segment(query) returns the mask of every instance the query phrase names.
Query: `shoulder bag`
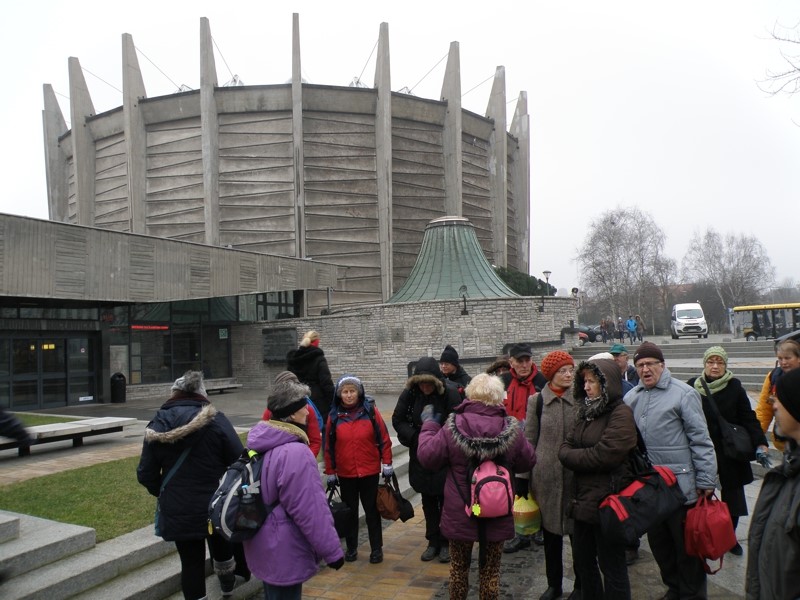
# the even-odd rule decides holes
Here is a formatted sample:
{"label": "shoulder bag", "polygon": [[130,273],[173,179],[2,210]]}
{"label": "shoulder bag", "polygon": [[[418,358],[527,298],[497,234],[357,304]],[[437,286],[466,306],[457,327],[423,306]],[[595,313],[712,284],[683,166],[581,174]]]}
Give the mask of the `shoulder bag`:
{"label": "shoulder bag", "polygon": [[403,497],[399,489],[399,485],[396,475],[392,473],[392,476],[385,478],[383,483],[378,486],[376,503],[378,511],[382,518],[394,521],[400,519],[403,523],[414,517],[414,508],[410,501]]}
{"label": "shoulder bag", "polygon": [[[717,500],[715,494],[710,497],[701,496],[695,506],[687,511],[685,526],[685,550],[687,555],[700,558],[703,562],[703,567],[706,573],[713,574],[719,571],[722,567],[724,554],[737,545],[737,539],[726,502]],[[719,566],[715,571],[708,564],[708,560],[720,560]]]}
{"label": "shoulder bag", "polygon": [[705,391],[709,406],[717,422],[720,432],[722,440],[722,452],[728,458],[736,461],[745,462],[751,461],[755,459],[755,451],[749,434],[744,428],[739,425],[728,422],[720,413],[712,394],[706,382],[701,376],[700,381]]}
{"label": "shoulder bag", "polygon": [[332,514],[336,531],[339,538],[344,538],[349,533],[352,526],[351,521],[353,510],[342,500],[337,486],[328,486],[328,495],[327,493],[328,504]]}
{"label": "shoulder bag", "polygon": [[157,500],[154,518],[154,523],[155,535],[162,536],[160,524],[160,496],[163,492],[167,484],[174,475],[189,454],[193,446],[185,448],[173,466],[162,480]]}

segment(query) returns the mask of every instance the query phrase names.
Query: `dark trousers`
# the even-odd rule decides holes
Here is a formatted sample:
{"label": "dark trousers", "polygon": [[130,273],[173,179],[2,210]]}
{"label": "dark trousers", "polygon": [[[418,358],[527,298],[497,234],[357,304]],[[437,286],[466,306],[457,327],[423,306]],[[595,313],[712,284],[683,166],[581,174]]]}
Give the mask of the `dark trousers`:
{"label": "dark trousers", "polygon": [[359,478],[339,478],[341,489],[342,500],[350,507],[352,514],[348,529],[348,533],[345,537],[347,548],[352,550],[358,547],[358,518],[359,512],[358,508],[359,500],[363,508],[369,537],[370,549],[374,551],[382,548],[382,535],[381,518],[376,505],[377,492],[379,480],[378,474]]}
{"label": "dark trousers", "polygon": [[671,517],[659,525],[651,529],[647,534],[651,550],[659,567],[663,583],[669,588],[667,597],[671,600],[693,600],[698,599],[705,600],[707,596],[706,574],[701,560],[695,557],[688,556],[685,551],[684,532],[686,513],[691,506],[684,506]]}
{"label": "dark trousers", "polygon": [[630,585],[625,557],[625,549],[623,545],[610,544],[605,541],[598,525],[576,520],[574,524],[574,530],[572,547],[575,572],[581,583],[581,600],[630,600],[631,595]]}
{"label": "dark trousers", "polygon": [[441,535],[440,528],[440,523],[444,500],[444,495],[431,495],[422,493],[422,506],[426,524],[426,531],[425,535],[429,545],[439,548],[448,545],[448,540]]}
{"label": "dark trousers", "polygon": [[264,583],[265,600],[301,600],[302,596],[302,583],[289,586],[277,586],[266,583]]}
{"label": "dark trousers", "polygon": [[546,568],[546,575],[548,587],[553,587],[561,589],[563,576],[563,536],[552,533],[542,527]]}
{"label": "dark trousers", "polygon": [[176,540],[175,544],[181,561],[181,583],[182,591],[186,600],[197,600],[206,596],[205,577],[205,562],[206,556],[205,549],[207,543],[211,558],[219,563],[229,560],[233,557],[233,546],[223,538],[216,535],[212,535],[205,538],[189,540]]}

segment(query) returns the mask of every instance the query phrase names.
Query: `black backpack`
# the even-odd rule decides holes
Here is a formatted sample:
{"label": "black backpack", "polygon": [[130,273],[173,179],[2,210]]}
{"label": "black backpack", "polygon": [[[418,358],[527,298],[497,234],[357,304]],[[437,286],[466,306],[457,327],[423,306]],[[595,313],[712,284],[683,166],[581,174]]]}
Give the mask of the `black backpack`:
{"label": "black backpack", "polygon": [[251,539],[258,531],[277,504],[277,502],[268,505],[264,503],[261,487],[261,476],[264,466],[265,456],[249,449],[244,449],[241,455],[226,471],[220,479],[219,486],[212,496],[209,505],[209,534],[216,532],[228,541],[235,542]]}

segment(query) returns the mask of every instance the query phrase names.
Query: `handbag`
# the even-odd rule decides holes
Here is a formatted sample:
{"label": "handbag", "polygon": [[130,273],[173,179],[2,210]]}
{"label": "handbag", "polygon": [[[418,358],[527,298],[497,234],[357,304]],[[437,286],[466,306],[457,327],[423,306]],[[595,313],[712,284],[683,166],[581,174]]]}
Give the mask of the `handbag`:
{"label": "handbag", "polygon": [[403,523],[414,517],[414,508],[410,501],[403,497],[399,489],[399,485],[396,475],[393,473],[391,477],[384,478],[384,482],[378,486],[376,504],[378,511],[382,518],[394,521],[400,519]]}
{"label": "handbag", "polygon": [[338,486],[328,486],[328,504],[332,514],[336,531],[339,538],[343,538],[349,533],[352,526],[351,522],[352,514],[352,510],[347,504],[342,501],[341,496],[338,490]]}
{"label": "handbag", "polygon": [[[685,526],[685,550],[688,555],[700,558],[703,562],[704,571],[709,574],[716,574],[722,567],[724,554],[730,550],[738,543],[727,504],[712,495],[710,499],[702,495],[695,506],[687,511]],[[718,569],[713,570],[708,564],[708,559],[720,561]]]}
{"label": "handbag", "polygon": [[598,511],[601,530],[605,539],[611,543],[629,546],[635,545],[642,535],[674,514],[687,500],[681,490],[674,472],[666,466],[653,466],[648,456],[641,434],[637,426],[637,445],[629,455],[629,461],[634,474],[634,481],[618,493],[611,494],[601,501]]}
{"label": "handbag", "polygon": [[722,451],[725,456],[730,459],[742,462],[749,462],[755,459],[755,449],[749,434],[745,429],[738,425],[729,422],[721,415],[711,392],[704,379],[701,376],[700,380],[701,384],[705,390],[709,406],[714,414],[716,420],[720,431],[722,442]]}

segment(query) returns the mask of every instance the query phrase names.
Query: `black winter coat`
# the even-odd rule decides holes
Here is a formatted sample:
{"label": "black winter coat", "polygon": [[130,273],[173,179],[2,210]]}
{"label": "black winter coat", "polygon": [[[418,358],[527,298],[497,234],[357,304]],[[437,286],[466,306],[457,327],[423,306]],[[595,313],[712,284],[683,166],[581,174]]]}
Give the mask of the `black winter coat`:
{"label": "black winter coat", "polygon": [[[461,397],[455,385],[443,376],[435,359],[427,357],[418,361],[413,374],[407,381],[405,388],[399,398],[392,416],[392,423],[401,444],[409,448],[409,480],[413,489],[419,493],[433,495],[443,495],[447,469],[443,468],[436,471],[430,471],[422,467],[417,457],[418,440],[422,425],[420,417],[423,408],[430,403],[434,406],[434,412],[440,415],[440,423],[444,422],[456,406],[461,403]],[[426,397],[419,388],[419,384],[428,382],[434,384],[434,392]]]}
{"label": "black winter coat", "polygon": [[301,382],[309,386],[312,400],[322,415],[323,423],[327,422],[327,418],[333,401],[334,391],[334,385],[326,358],[322,349],[314,346],[299,348],[288,353],[287,358],[287,369],[295,374]]}
{"label": "black winter coat", "polygon": [[[736,378],[732,378],[724,389],[712,395],[722,417],[730,423],[743,427],[748,433],[754,448],[760,445],[768,445],[767,441],[741,382]],[[723,488],[730,488],[741,487],[753,481],[753,472],[749,461],[737,461],[724,455],[721,434],[714,411],[710,408],[708,398],[701,393],[703,411],[708,425],[709,433],[715,449],[720,483]],[[696,378],[692,378],[687,383],[694,388]]]}
{"label": "black winter coat", "polygon": [[137,470],[137,480],[154,496],[159,496],[162,479],[170,470],[186,447],[191,446],[191,450],[165,487],[159,499],[161,537],[167,541],[201,539],[207,536],[208,507],[211,496],[218,486],[220,477],[242,452],[243,446],[231,424],[223,413],[219,412],[202,396],[191,395],[166,402],[147,426],[141,457]]}
{"label": "black winter coat", "polygon": [[470,382],[472,378],[464,369],[461,365],[458,365],[455,373],[445,376],[447,380],[455,384],[462,399],[465,399],[465,389]]}

